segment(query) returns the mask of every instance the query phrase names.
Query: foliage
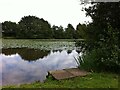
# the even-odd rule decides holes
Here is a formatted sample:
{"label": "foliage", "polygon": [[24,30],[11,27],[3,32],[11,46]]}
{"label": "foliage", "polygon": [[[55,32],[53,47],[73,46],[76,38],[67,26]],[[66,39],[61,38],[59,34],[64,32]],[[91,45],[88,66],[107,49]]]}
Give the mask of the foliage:
{"label": "foliage", "polygon": [[18,27],[16,23],[14,22],[8,21],[4,21],[6,22],[2,23],[2,29],[3,29],[2,33],[3,37],[7,36],[10,37],[16,37],[16,35]]}
{"label": "foliage", "polygon": [[[112,56],[109,49],[107,52],[107,49],[103,48],[101,49],[100,47],[99,49],[95,49],[91,51],[86,53],[87,54],[83,56],[84,63],[81,63],[81,68],[84,68],[85,70],[92,71],[109,71],[107,72],[111,71],[115,73],[119,73],[120,64],[119,63],[118,58],[118,54],[116,53],[115,55],[113,52]],[[111,55],[111,57],[107,58],[109,57],[106,57],[106,55],[110,56]]]}
{"label": "foliage", "polygon": [[85,9],[85,11],[86,11],[88,16],[89,16],[93,19],[93,23],[96,25],[101,27],[101,28],[105,27],[103,28],[107,27],[108,22],[113,28],[115,28],[119,29],[120,27],[120,22],[119,24],[120,16],[119,18],[120,14],[119,11],[120,13],[120,2],[100,2],[98,3],[93,3],[93,6],[89,6],[91,7]]}
{"label": "foliage", "polygon": [[59,27],[54,25],[52,27],[53,34],[53,38],[56,39],[64,39],[65,37],[65,32],[62,26]]}
{"label": "foliage", "polygon": [[90,7],[84,10],[88,11],[87,12],[87,15],[91,16],[93,20],[93,22],[88,25],[86,30],[85,32],[86,36],[85,37],[86,43],[85,45],[87,46],[84,60],[86,63],[86,67],[87,65],[89,69],[93,69],[92,68],[101,70],[112,71],[117,72],[120,68],[120,63],[119,59],[120,51],[120,38],[119,40],[120,32],[120,22],[119,24],[120,18],[119,16],[120,12],[120,2],[116,3],[112,3],[106,2],[107,3],[100,2],[102,3],[97,3]]}
{"label": "foliage", "polygon": [[73,35],[75,35],[75,31],[72,25],[70,24],[68,24],[67,28],[64,30],[66,31],[65,34],[67,39],[72,39],[76,36]]}
{"label": "foliage", "polygon": [[90,41],[89,42],[88,44],[95,44],[91,46],[93,46],[93,49],[96,44],[96,47],[99,46],[100,41],[102,44],[102,42],[104,43],[109,43],[110,45],[110,42],[106,42],[111,40],[108,38],[116,38],[116,40],[115,44],[117,44],[117,47],[119,43],[120,45],[120,40],[118,39],[120,35],[120,22],[119,24],[120,16],[119,18],[120,10],[120,2],[112,3],[109,2],[105,3],[101,2],[101,3],[94,4],[93,6],[88,8],[89,9],[85,9],[87,13],[87,15],[91,16],[92,20],[93,18],[93,23],[92,23],[88,25],[88,29],[86,33],[88,38],[86,39]]}
{"label": "foliage", "polygon": [[38,17],[32,16],[26,16],[22,18],[19,22],[19,26],[18,39],[19,37],[22,38],[52,38],[52,34],[51,27],[49,23],[43,19],[39,19]]}
{"label": "foliage", "polygon": [[43,18],[39,18],[35,16],[32,16],[28,15],[30,16],[25,16],[21,18],[21,20],[17,23],[12,22],[10,21],[6,21],[2,23],[2,28],[3,38],[7,38],[9,37],[14,38],[35,39],[33,38],[38,39],[77,39],[82,38],[82,37],[78,35],[83,32],[82,31],[81,29],[79,30],[79,28],[81,28],[84,29],[85,27],[85,25],[82,25],[80,24],[78,29],[77,27],[77,30],[75,30],[73,26],[71,25],[73,24],[68,24],[67,28],[63,28],[62,26],[54,26],[56,25],[51,26],[48,21],[44,20]]}
{"label": "foliage", "polygon": [[83,24],[81,24],[79,23],[76,28],[76,38],[80,38],[85,39],[86,35],[85,33],[87,28],[87,25]]}

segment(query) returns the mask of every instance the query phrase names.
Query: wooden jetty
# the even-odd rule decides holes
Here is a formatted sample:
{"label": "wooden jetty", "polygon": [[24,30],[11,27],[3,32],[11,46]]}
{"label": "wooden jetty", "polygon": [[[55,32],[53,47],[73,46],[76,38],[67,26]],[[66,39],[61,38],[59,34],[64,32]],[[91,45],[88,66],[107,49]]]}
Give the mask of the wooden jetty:
{"label": "wooden jetty", "polygon": [[58,80],[71,78],[79,76],[85,76],[89,74],[89,73],[83,70],[81,70],[77,68],[70,68],[72,69],[67,69],[59,70],[49,71],[49,74],[53,76],[54,78]]}

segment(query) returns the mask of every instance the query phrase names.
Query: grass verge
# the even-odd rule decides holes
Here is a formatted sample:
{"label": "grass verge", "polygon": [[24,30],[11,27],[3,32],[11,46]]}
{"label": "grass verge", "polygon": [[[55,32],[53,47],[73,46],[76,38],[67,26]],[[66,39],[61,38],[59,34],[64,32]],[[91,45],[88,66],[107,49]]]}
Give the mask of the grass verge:
{"label": "grass verge", "polygon": [[3,90],[6,88],[118,88],[118,76],[117,74],[107,73],[92,73],[84,77],[77,77],[69,79],[64,80],[60,80],[58,81],[53,78],[51,77],[53,76],[49,76],[48,78],[44,83],[36,82],[29,84],[22,84],[18,86],[19,85],[14,86],[16,85],[10,86],[3,86]]}

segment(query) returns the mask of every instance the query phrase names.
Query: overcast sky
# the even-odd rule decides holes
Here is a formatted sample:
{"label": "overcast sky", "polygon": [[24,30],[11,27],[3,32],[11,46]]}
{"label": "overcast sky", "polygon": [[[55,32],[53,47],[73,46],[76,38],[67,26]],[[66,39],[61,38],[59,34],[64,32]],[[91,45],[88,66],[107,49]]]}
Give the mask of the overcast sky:
{"label": "overcast sky", "polygon": [[59,26],[62,25],[63,27],[67,27],[67,24],[70,23],[71,23],[75,28],[78,23],[85,23],[85,21],[91,21],[91,18],[85,16],[85,12],[81,11],[82,7],[80,4],[80,0],[0,0],[0,22],[9,21],[17,22],[20,21],[21,17],[31,15],[36,16],[40,18],[43,18],[48,21],[51,25],[55,25]]}

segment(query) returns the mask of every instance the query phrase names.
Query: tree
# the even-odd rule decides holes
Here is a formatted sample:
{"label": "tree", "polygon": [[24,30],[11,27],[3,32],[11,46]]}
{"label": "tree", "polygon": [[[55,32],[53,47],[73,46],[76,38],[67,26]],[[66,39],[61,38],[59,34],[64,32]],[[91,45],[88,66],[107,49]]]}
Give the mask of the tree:
{"label": "tree", "polygon": [[40,20],[38,17],[34,16],[26,16],[22,18],[19,22],[19,30],[20,28],[18,35],[18,37],[23,38],[42,38],[40,39],[45,38],[46,39],[47,38],[51,38],[52,37],[52,33],[50,24],[42,18]]}
{"label": "tree", "polygon": [[2,23],[2,33],[3,37],[16,37],[16,35],[18,27],[16,23],[14,22],[8,21],[6,21]]}
{"label": "tree", "polygon": [[66,37],[67,39],[71,39],[75,38],[75,31],[74,27],[70,24],[68,24],[67,28],[65,30]]}
{"label": "tree", "polygon": [[94,4],[93,2],[94,5],[90,7],[85,9],[87,13],[87,15],[91,16],[92,20],[93,18],[93,23],[96,23],[97,27],[99,24],[101,27],[101,24],[103,28],[103,26],[107,27],[105,25],[109,23],[113,28],[120,28],[120,22],[119,24],[120,16],[119,18],[120,14],[119,11],[120,13],[120,2],[113,2],[115,3],[111,2],[102,2],[100,3],[96,3]]}
{"label": "tree", "polygon": [[53,33],[53,38],[58,39],[64,39],[65,37],[65,33],[63,27],[61,26],[58,27],[58,26],[53,25],[52,30],[54,34]]}
{"label": "tree", "polygon": [[80,39],[85,39],[86,35],[86,33],[87,25],[83,24],[81,24],[79,23],[76,27],[76,38],[78,39],[82,38]]}
{"label": "tree", "polygon": [[[109,30],[111,26],[112,30],[113,29],[111,34],[116,34],[114,35],[117,39],[120,35],[120,22],[119,24],[120,16],[119,18],[120,12],[120,2],[116,2],[112,3],[108,2],[104,3],[106,2],[100,2],[102,3],[97,3],[87,9],[85,9],[87,13],[87,15],[91,16],[91,17],[93,20],[93,22],[90,27],[93,29],[91,30],[94,35],[94,36],[91,40],[98,42],[102,41],[103,43],[103,40],[106,41],[109,39],[110,39],[111,35],[108,34],[112,31]],[[120,39],[119,41],[118,39],[116,44],[118,44],[119,43],[120,45]],[[89,34],[88,34],[88,35],[92,36]]]}
{"label": "tree", "polygon": [[[94,63],[96,63],[96,64],[95,68],[103,70],[105,69],[108,70],[115,71],[119,69],[120,69],[120,63],[119,59],[120,51],[120,22],[119,24],[120,18],[120,2],[113,2],[115,3],[107,2],[101,2],[99,3],[93,3],[93,6],[90,7],[85,9],[87,13],[87,15],[91,17],[93,20],[93,22],[88,25],[86,33],[87,37],[85,37],[87,46],[88,46],[87,48],[88,52],[88,56],[92,56],[94,59]],[[90,57],[89,60],[91,60]]]}

